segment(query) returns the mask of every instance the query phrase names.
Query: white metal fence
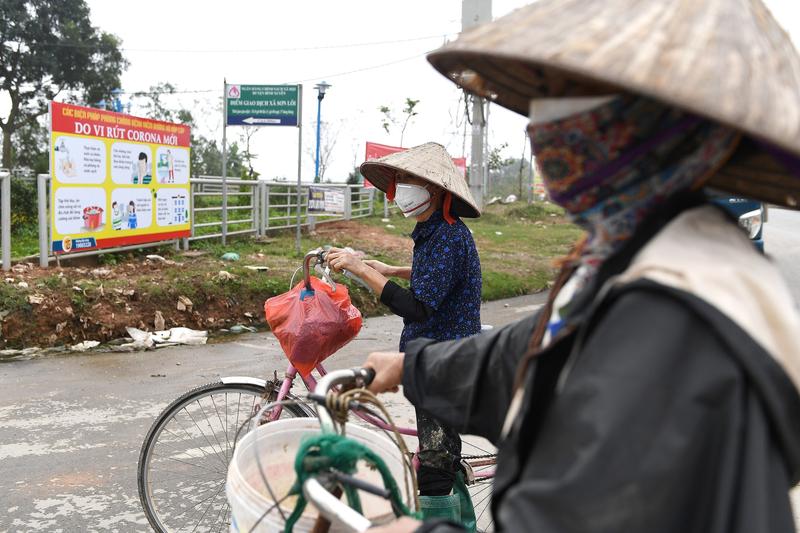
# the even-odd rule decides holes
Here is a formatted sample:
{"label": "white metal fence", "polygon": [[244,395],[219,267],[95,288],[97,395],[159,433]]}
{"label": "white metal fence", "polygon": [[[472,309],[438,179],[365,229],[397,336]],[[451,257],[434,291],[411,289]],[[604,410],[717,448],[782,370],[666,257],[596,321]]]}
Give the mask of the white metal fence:
{"label": "white metal fence", "polygon": [[[299,202],[295,183],[255,180],[227,179],[228,199],[227,236],[246,235],[263,236],[269,231],[296,227],[298,205],[300,210],[301,225],[365,217],[374,213],[375,189],[356,185],[302,183]],[[222,200],[222,178],[211,176],[203,176],[190,180],[190,208],[191,236],[180,242],[176,240],[68,254],[64,259],[169,244],[188,249],[190,241],[221,238],[223,233]],[[45,267],[55,259],[51,254],[51,235],[49,205],[50,175],[39,174],[37,180],[39,238],[39,265]],[[342,189],[344,198],[343,213],[308,213],[308,192],[310,186]],[[3,241],[3,258],[8,248],[10,266],[10,248]],[[3,239],[8,225],[3,223]],[[3,180],[3,187],[9,186]]]}
{"label": "white metal fence", "polygon": [[[234,179],[228,179],[228,235],[252,234],[261,236],[270,230],[291,228],[296,226],[298,202],[296,185],[283,182],[276,182]],[[327,221],[358,218],[372,214],[374,203],[374,189],[366,189],[362,186],[334,184],[302,184],[299,204],[302,225],[308,225],[310,215],[319,223]],[[222,195],[221,178],[202,176],[191,181],[192,192],[190,205],[192,224],[192,240],[222,237]],[[343,189],[344,197],[343,214],[308,213],[308,192],[311,187]]]}

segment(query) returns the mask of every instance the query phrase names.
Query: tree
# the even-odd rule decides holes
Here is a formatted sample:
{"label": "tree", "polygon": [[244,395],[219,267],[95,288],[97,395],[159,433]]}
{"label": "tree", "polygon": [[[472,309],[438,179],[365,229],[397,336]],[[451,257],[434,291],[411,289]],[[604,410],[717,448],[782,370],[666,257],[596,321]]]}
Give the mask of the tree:
{"label": "tree", "polygon": [[[199,136],[193,146],[193,172],[195,176],[205,175],[212,176],[222,176],[222,153],[215,140]],[[245,169],[242,154],[239,149],[238,145],[234,142],[228,146],[227,153],[227,158],[228,176],[241,176]]]}
{"label": "tree", "polygon": [[12,140],[12,158],[10,167],[17,169],[26,168],[33,174],[47,173],[49,168],[49,146],[50,142],[48,129],[43,118],[39,118],[25,123],[18,128]]}
{"label": "tree", "polygon": [[407,97],[405,100],[405,106],[402,111],[405,116],[402,122],[395,117],[390,106],[381,105],[378,109],[382,115],[381,120],[381,125],[387,134],[392,133],[390,128],[400,126],[400,137],[399,146],[403,146],[404,135],[408,126],[414,117],[418,115],[416,108],[420,101]]}
{"label": "tree", "polygon": [[0,129],[3,133],[2,164],[11,168],[13,161],[13,149],[12,138],[20,129],[30,125],[47,112],[47,104],[57,96],[66,92],[69,98],[91,103],[111,98],[111,91],[120,86],[120,75],[127,65],[120,49],[120,40],[115,36],[101,31],[91,25],[88,7],[84,0],[4,0],[0,20],[0,91],[8,97],[8,115],[0,121]]}
{"label": "tree", "polygon": [[511,194],[516,194],[520,199],[523,195],[523,180],[528,174],[530,167],[529,162],[522,158],[513,158],[504,156],[503,151],[508,148],[508,144],[504,143],[499,146],[494,147],[489,150],[487,165],[489,169],[489,189],[488,194],[505,197]]}
{"label": "tree", "polygon": [[363,177],[360,172],[360,167],[356,166],[348,175],[346,182],[349,185],[358,185],[363,184]]}
{"label": "tree", "polygon": [[400,142],[400,146],[403,147],[403,141],[405,132],[408,125],[412,118],[418,115],[418,112],[415,111],[415,107],[419,104],[420,100],[414,100],[410,98],[406,98],[406,105],[403,112],[406,116],[401,129]]}
{"label": "tree", "polygon": [[[167,82],[152,85],[147,91],[142,91],[134,93],[132,97],[136,99],[145,100],[140,104],[143,109],[145,116],[152,119],[170,122],[174,122],[180,113],[184,111],[184,120],[186,117],[186,113],[191,120],[191,112],[183,109],[172,109],[161,99],[165,95],[175,95],[176,87]],[[194,127],[193,118],[190,122],[180,121]]]}
{"label": "tree", "polygon": [[502,143],[499,147],[495,147],[489,150],[487,162],[488,170],[498,172],[513,162],[513,158],[504,158],[501,152],[508,147],[508,143]]}
{"label": "tree", "polygon": [[[193,114],[190,110],[180,106],[173,106],[166,102],[164,96],[176,94],[177,88],[169,83],[161,83],[151,87],[146,91],[134,93],[133,98],[137,99],[146,116],[154,119],[181,123],[191,127],[191,144],[190,163],[192,175],[196,177],[201,175],[216,176],[222,176],[222,153],[215,140],[209,139],[201,134]],[[227,161],[229,176],[246,176],[246,170],[243,163],[244,157],[236,143],[232,143],[228,148]],[[194,109],[198,108],[199,104],[195,102]],[[201,114],[206,110],[198,109]]]}
{"label": "tree", "polygon": [[397,122],[393,115],[390,107],[383,105],[378,108],[378,109],[382,115],[381,122],[381,126],[385,131],[388,136],[390,133],[390,128],[395,125]]}
{"label": "tree", "polygon": [[242,154],[242,159],[247,165],[247,170],[243,170],[242,178],[256,180],[260,174],[255,171],[252,164],[253,160],[257,158],[257,155],[252,153],[251,148],[251,139],[258,130],[258,127],[247,126],[243,128],[243,132],[241,136],[242,141],[245,143],[245,149]]}

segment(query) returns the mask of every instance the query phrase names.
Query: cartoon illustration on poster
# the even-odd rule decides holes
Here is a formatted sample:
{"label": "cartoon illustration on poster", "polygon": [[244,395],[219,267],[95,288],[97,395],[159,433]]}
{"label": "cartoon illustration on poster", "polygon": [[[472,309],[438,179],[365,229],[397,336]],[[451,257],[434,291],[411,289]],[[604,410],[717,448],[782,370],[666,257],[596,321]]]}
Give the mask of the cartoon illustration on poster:
{"label": "cartoon illustration on poster", "polygon": [[157,154],[156,171],[159,183],[170,184],[183,184],[188,183],[189,177],[189,156],[188,151],[178,148],[162,148],[158,150]]}
{"label": "cartoon illustration on poster", "polygon": [[132,245],[190,236],[189,194],[190,158],[190,129],[186,126],[62,103],[51,102],[52,246],[54,253]]}
{"label": "cartoon illustration on poster", "polygon": [[160,189],[157,194],[157,224],[160,226],[184,225],[188,220],[188,196],[185,191],[178,189]]}
{"label": "cartoon illustration on poster", "polygon": [[149,146],[136,145],[128,143],[117,142],[112,145],[111,150],[111,175],[114,183],[122,185],[149,185],[152,180],[152,152]]}
{"label": "cartoon illustration on poster", "polygon": [[115,230],[132,229],[144,229],[149,227],[152,223],[153,213],[153,200],[151,190],[143,188],[117,188],[112,193],[112,225]]}
{"label": "cartoon illustration on poster", "polygon": [[105,189],[97,187],[65,187],[56,191],[54,203],[55,222],[54,228],[57,233],[66,234],[96,233],[103,230],[106,224],[105,201]]}
{"label": "cartoon illustration on poster", "polygon": [[54,139],[55,164],[54,166],[56,178],[61,182],[79,184],[99,184],[105,180],[105,150],[102,141],[65,135],[60,135]]}

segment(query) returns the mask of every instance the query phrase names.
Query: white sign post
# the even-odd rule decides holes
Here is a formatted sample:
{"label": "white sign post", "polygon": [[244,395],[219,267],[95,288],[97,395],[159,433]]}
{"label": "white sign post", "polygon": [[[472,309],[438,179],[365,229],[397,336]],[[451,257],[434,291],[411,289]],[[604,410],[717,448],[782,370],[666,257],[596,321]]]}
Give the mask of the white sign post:
{"label": "white sign post", "polygon": [[298,130],[297,220],[297,248],[300,252],[301,169],[302,149],[302,85],[254,85],[228,84],[224,81],[223,137],[223,167],[222,171],[223,185],[222,243],[226,244],[227,230],[227,158],[226,129],[228,125],[251,126],[296,126]]}

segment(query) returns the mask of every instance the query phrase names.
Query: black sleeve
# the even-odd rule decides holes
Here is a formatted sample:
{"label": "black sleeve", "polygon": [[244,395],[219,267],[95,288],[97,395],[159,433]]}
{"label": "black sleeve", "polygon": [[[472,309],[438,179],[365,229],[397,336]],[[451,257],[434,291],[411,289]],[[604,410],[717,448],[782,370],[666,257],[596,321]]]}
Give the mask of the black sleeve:
{"label": "black sleeve", "polygon": [[505,414],[510,403],[514,377],[518,362],[526,351],[538,314],[501,328],[456,341],[436,342],[429,339],[419,339],[409,342],[405,353],[403,383],[405,396],[417,407],[427,411],[447,425],[465,433],[482,436],[495,444],[500,434]]}
{"label": "black sleeve", "polygon": [[403,318],[413,322],[419,322],[427,320],[433,314],[433,309],[427,304],[416,299],[413,293],[409,290],[401,287],[392,281],[388,281],[384,287],[379,300],[384,304],[389,307],[392,312]]}
{"label": "black sleeve", "polygon": [[726,343],[726,338],[710,328],[707,322],[671,297],[629,293],[609,307],[567,366],[553,400],[534,439],[526,438],[528,422],[519,429],[514,455],[504,467],[519,478],[505,485],[501,475],[495,478],[495,494],[500,500],[496,519],[507,531],[528,531],[544,533],[598,533],[632,531],[656,533],[714,531],[737,533],[754,531],[789,532],[794,530],[788,496],[789,483],[786,465],[777,446],[764,405]]}

